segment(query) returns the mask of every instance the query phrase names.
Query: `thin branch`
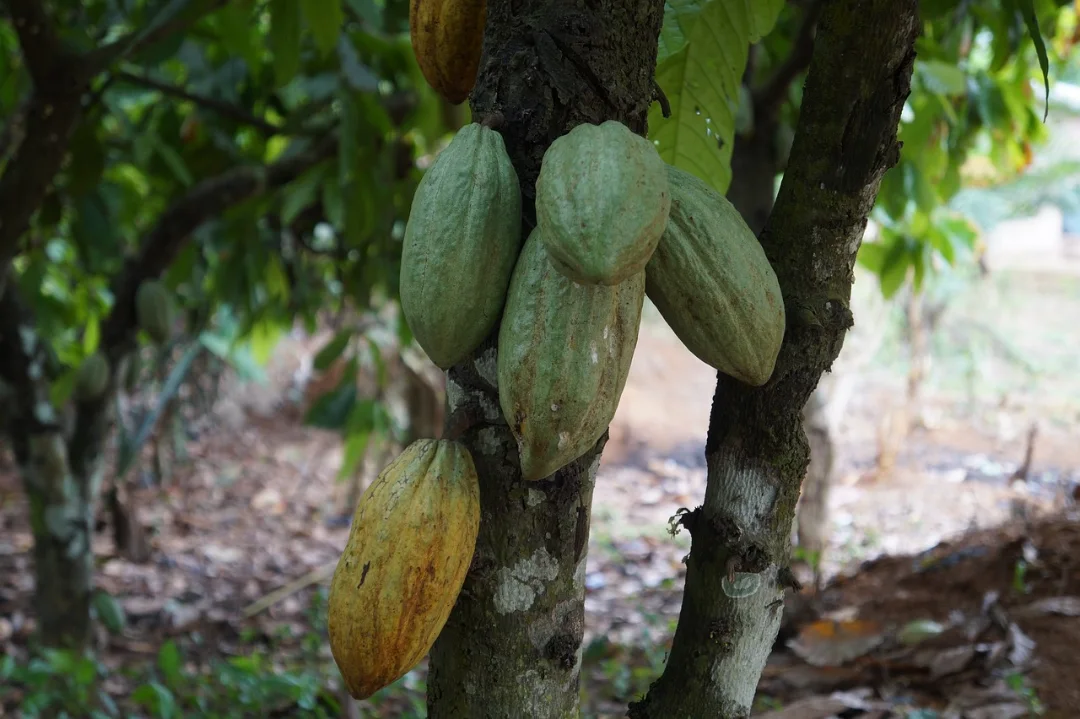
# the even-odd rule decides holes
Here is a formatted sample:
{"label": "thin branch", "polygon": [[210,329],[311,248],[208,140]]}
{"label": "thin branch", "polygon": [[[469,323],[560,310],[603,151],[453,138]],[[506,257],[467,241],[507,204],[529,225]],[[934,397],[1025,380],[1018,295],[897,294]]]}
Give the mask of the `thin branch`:
{"label": "thin branch", "polygon": [[762,88],[752,93],[755,116],[758,112],[769,114],[776,112],[782,104],[792,83],[798,75],[809,67],[814,47],[814,39],[817,23],[823,4],[822,0],[814,0],[807,8],[792,48],[786,59]]}
{"label": "thin branch", "polygon": [[18,252],[20,239],[26,231],[62,164],[68,149],[70,135],[81,114],[81,98],[84,87],[82,79],[61,67],[53,70],[52,79],[36,86],[25,119],[26,134],[0,178],[0,277],[4,276],[11,261]]}
{"label": "thin branch", "polygon": [[189,101],[199,106],[213,111],[225,117],[253,127],[268,135],[282,134],[286,129],[269,122],[239,107],[223,101],[189,92],[180,87],[152,79],[148,77],[123,71],[115,74],[116,79],[158,91],[166,95]]}

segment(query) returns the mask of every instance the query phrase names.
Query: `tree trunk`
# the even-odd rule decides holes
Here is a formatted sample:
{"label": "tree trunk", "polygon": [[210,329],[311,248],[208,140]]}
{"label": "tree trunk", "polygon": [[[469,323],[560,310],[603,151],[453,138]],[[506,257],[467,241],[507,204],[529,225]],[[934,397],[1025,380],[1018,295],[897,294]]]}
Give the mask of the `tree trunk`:
{"label": "tree trunk", "polygon": [[760,239],[781,281],[789,325],[773,378],[763,387],[750,387],[719,374],[706,447],[708,480],[704,504],[682,518],[692,540],[680,617],[666,669],[644,700],[631,706],[631,717],[748,717],[758,681],[780,623],[783,592],[792,582],[788,561],[791,525],[809,454],[800,414],[820,377],[836,357],[852,320],[849,303],[855,258],[883,173],[898,160],[897,124],[909,87],[919,23],[917,0],[835,0],[824,7],[791,156],[776,203]]}
{"label": "tree trunk", "polygon": [[[481,481],[482,520],[474,561],[455,609],[431,652],[428,687],[430,718],[541,719],[579,716],[579,684],[584,624],[584,578],[593,485],[606,435],[584,456],[546,480],[526,483],[521,479],[516,445],[500,411],[497,394],[495,333],[471,360],[451,369],[447,381],[448,427],[456,415],[472,412],[483,420],[461,435],[474,457]],[[489,0],[483,57],[472,99],[473,117],[495,119],[519,176],[523,198],[523,234],[534,226],[535,181],[549,143],[579,124],[617,119],[639,134],[646,135],[647,110],[654,96],[653,74],[664,3],[639,0],[598,0],[587,5],[569,0]]]}
{"label": "tree trunk", "polygon": [[27,433],[15,431],[12,436],[14,448],[30,507],[30,518],[34,541],[36,614],[40,638],[45,646],[81,649],[87,645],[91,633],[90,609],[93,569],[92,541],[95,513],[95,502],[101,482],[102,468],[99,451],[97,461],[76,463],[70,461],[64,438],[59,431]]}

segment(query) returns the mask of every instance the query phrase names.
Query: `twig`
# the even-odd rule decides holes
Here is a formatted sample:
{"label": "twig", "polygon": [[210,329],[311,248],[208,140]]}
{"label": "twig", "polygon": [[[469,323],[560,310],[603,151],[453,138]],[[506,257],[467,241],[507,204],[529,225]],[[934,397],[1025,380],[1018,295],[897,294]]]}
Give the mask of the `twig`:
{"label": "twig", "polygon": [[671,117],[671,108],[670,103],[663,90],[654,77],[653,82],[653,99],[659,102],[662,112],[662,116],[666,119]]}
{"label": "twig", "polygon": [[316,568],[299,578],[267,594],[244,608],[242,613],[244,618],[248,619],[264,611],[280,601],[312,585],[321,583],[332,577],[337,565],[337,560]]}

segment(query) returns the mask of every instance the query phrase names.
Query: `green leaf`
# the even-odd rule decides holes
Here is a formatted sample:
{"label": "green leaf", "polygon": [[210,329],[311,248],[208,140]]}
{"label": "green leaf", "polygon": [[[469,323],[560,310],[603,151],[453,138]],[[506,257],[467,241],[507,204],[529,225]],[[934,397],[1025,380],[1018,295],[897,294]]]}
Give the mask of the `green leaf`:
{"label": "green leaf", "polygon": [[228,3],[218,12],[216,17],[218,30],[222,41],[222,45],[229,54],[242,57],[252,69],[259,67],[260,61],[259,50],[254,41],[252,10],[254,6],[253,0],[233,0]]}
{"label": "green leaf", "polygon": [[170,639],[163,643],[159,650],[157,660],[158,668],[164,678],[167,685],[174,688],[180,686],[183,677],[182,666],[182,658],[178,648],[174,641]]}
{"label": "green leaf", "polygon": [[[338,480],[344,479],[353,473],[363,459],[370,441],[371,431],[357,431],[348,433],[345,442],[344,454],[338,474]],[[362,406],[358,404],[356,410]]]}
{"label": "green leaf", "polygon": [[344,20],[344,14],[342,6],[342,0],[302,0],[301,7],[308,26],[311,31],[316,48],[325,55],[335,48]]}
{"label": "green leaf", "polygon": [[965,72],[954,64],[933,60],[916,62],[915,69],[928,92],[944,95],[964,95],[967,90],[967,77]]}
{"label": "green leaf", "polygon": [[100,271],[107,262],[117,256],[120,249],[115,227],[111,219],[108,207],[99,190],[76,200],[74,204],[76,212],[72,225],[72,237],[82,260],[88,270],[93,273]]}
{"label": "green leaf", "polygon": [[137,704],[146,707],[161,719],[170,719],[178,715],[175,698],[167,688],[156,682],[152,682],[142,685],[135,689],[131,696],[131,700]]}
{"label": "green leaf", "polygon": [[126,624],[125,612],[113,596],[102,590],[95,590],[92,596],[92,604],[99,620],[111,633],[118,634],[122,632]]}
{"label": "green leaf", "polygon": [[666,7],[655,79],[669,100],[672,116],[665,120],[657,103],[650,107],[649,120],[650,134],[664,160],[695,175],[724,194],[731,180],[730,163],[742,75],[746,65],[749,45],[771,29],[784,4],[782,0],[669,0]]}
{"label": "green leaf", "polygon": [[317,353],[313,361],[313,368],[317,371],[322,372],[327,370],[342,354],[352,338],[352,331],[348,330],[342,330]]}
{"label": "green leaf", "polygon": [[1045,105],[1043,121],[1045,122],[1049,106],[1049,66],[1048,57],[1044,41],[1042,37],[1032,0],[1017,0],[1024,18],[1025,23],[1034,43],[1040,66],[1044,78],[1045,94]]}
{"label": "green leaf", "polygon": [[273,56],[273,65],[275,82],[278,87],[284,86],[296,76],[300,69],[301,33],[302,14],[299,0],[270,0],[271,20],[269,34],[269,46]]}
{"label": "green leaf", "polygon": [[911,258],[906,241],[898,237],[891,246],[884,260],[879,277],[883,296],[887,299],[891,298],[900,288],[906,278]]}
{"label": "green leaf", "polygon": [[379,79],[369,67],[363,64],[357,51],[348,37],[342,34],[337,46],[341,73],[351,88],[359,92],[374,92],[378,89]]}
{"label": "green leaf", "polygon": [[305,415],[304,423],[320,429],[337,430],[344,428],[357,401],[358,392],[355,381],[355,364],[353,363],[351,372],[346,372],[340,384],[335,390],[320,397],[311,407]]}
{"label": "green leaf", "polygon": [[864,267],[875,274],[880,275],[885,263],[888,252],[888,248],[880,243],[876,242],[863,242],[857,254],[857,262]]}

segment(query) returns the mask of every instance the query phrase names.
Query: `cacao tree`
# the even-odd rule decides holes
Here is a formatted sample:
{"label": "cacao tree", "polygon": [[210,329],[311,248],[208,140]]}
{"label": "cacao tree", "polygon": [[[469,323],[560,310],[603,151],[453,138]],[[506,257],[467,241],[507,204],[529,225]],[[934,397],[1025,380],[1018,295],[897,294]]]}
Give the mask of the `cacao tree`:
{"label": "cacao tree", "polygon": [[[679,520],[692,536],[682,610],[667,667],[645,698],[629,707],[631,717],[746,716],[778,626],[784,591],[792,586],[787,539],[808,455],[800,413],[820,377],[838,353],[852,317],[847,306],[856,255],[883,176],[901,157],[896,132],[910,91],[916,40],[923,26],[915,3],[835,2],[809,8],[811,32],[800,33],[798,58],[776,69],[780,98],[808,62],[809,68],[779,195],[753,212],[762,245],[780,281],[788,317],[783,346],[769,382],[758,388],[720,372],[706,449],[710,477],[703,504]],[[522,186],[524,235],[541,223],[537,182],[548,146],[580,124],[616,120],[655,139],[662,157],[723,189],[740,164],[730,154],[745,54],[737,50],[768,33],[781,3],[669,3],[663,18],[658,7],[601,2],[587,12],[572,4],[491,3],[488,7],[482,57],[470,102],[476,118],[497,118]],[[470,409],[479,418],[462,436],[477,461],[483,510],[474,562],[452,614],[431,651],[428,695],[430,716],[571,716],[577,712],[584,562],[592,484],[603,441],[538,485],[522,479],[511,417],[490,416],[505,377],[492,382],[490,369],[499,359],[491,339],[471,359],[450,369],[452,412]],[[745,165],[771,185],[777,173],[775,135],[756,137],[770,162]],[[711,56],[705,47],[711,39],[738,58]],[[646,79],[658,49],[657,89]]]}
{"label": "cacao tree", "polygon": [[[220,359],[266,361],[280,335],[300,319],[313,327],[320,313],[350,306],[362,312],[396,297],[400,233],[420,172],[414,160],[435,148],[448,127],[461,123],[454,111],[426,86],[409,45],[405,3],[376,4],[284,0],[267,3],[190,0],[73,3],[5,0],[0,9],[0,437],[14,450],[28,500],[34,537],[37,625],[45,646],[82,648],[89,637],[93,585],[91,539],[121,379],[139,347],[157,346],[177,331]],[[355,393],[342,392],[316,408],[314,421],[349,426],[355,464],[361,443],[380,424],[380,407]],[[129,465],[132,447],[121,442],[118,471]],[[321,359],[329,363],[346,348],[341,341]]]}

